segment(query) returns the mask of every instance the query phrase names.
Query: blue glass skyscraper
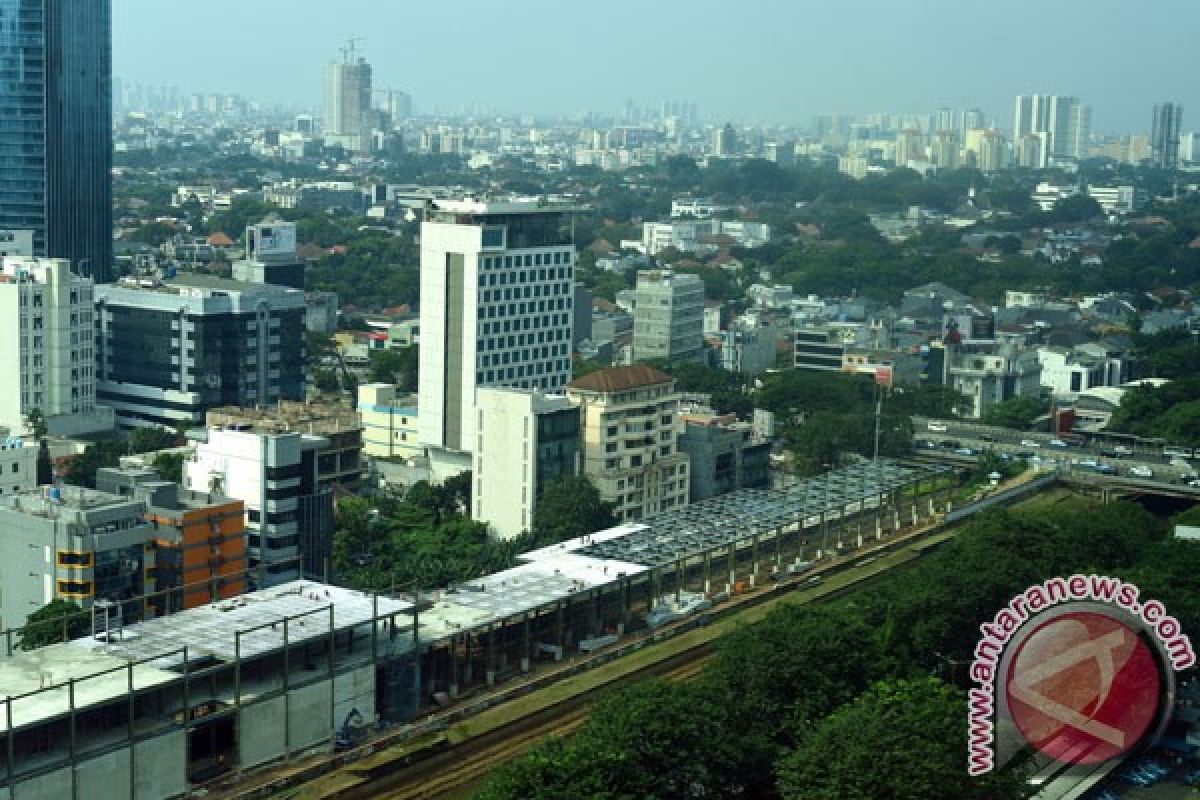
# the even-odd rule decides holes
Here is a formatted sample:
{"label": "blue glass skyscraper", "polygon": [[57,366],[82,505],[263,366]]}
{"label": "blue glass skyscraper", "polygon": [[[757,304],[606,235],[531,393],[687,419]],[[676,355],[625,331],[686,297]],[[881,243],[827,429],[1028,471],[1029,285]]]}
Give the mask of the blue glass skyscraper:
{"label": "blue glass skyscraper", "polygon": [[75,271],[108,281],[112,262],[111,185],[111,0],[0,0],[0,229],[33,229],[36,255],[70,259]]}

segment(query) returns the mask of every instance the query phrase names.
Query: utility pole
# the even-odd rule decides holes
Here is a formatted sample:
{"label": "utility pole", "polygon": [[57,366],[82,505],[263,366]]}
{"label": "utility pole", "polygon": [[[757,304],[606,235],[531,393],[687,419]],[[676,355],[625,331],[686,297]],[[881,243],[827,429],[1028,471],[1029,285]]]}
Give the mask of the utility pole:
{"label": "utility pole", "polygon": [[873,461],[878,466],[879,457],[881,430],[881,415],[883,395],[883,387],[877,384],[876,386],[877,398],[875,416],[874,446]]}

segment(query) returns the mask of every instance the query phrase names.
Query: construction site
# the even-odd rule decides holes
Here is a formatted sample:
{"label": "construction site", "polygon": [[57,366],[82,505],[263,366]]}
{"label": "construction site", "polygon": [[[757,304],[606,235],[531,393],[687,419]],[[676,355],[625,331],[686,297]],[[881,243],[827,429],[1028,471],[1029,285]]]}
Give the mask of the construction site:
{"label": "construction site", "polygon": [[242,780],[272,765],[297,763],[318,754],[362,753],[421,734],[423,719],[476,714],[504,699],[504,690],[577,659],[616,654],[681,627],[742,596],[784,582],[819,581],[821,565],[908,532],[944,511],[957,482],[947,467],[883,460],[832,471],[779,490],[741,490],[677,510],[522,554],[513,568],[439,590],[371,594],[302,580],[135,624],[106,628],[67,642],[29,651],[14,647],[14,631],[5,631],[0,674],[5,749],[1,785],[10,798],[173,797]]}

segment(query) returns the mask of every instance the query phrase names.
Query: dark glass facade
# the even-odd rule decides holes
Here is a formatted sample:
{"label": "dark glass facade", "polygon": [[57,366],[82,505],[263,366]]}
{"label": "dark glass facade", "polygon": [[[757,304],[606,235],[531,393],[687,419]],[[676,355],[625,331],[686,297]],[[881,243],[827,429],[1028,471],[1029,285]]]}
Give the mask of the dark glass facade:
{"label": "dark glass facade", "polygon": [[36,255],[70,259],[75,271],[109,281],[112,261],[111,188],[111,0],[0,0],[0,229],[33,229]]}

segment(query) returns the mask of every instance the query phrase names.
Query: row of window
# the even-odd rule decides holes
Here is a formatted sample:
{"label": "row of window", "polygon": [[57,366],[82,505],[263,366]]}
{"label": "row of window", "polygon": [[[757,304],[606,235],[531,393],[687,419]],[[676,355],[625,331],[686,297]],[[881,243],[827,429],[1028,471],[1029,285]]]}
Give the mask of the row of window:
{"label": "row of window", "polygon": [[572,251],[557,251],[552,253],[541,253],[490,257],[484,256],[480,258],[481,269],[488,270],[517,267],[523,267],[547,265],[570,265],[572,261]]}
{"label": "row of window", "polygon": [[525,379],[536,379],[533,385],[539,388],[559,388],[565,384],[569,373],[569,361],[561,359],[556,361],[510,366],[506,368],[479,370],[476,374],[476,383],[480,385],[493,385],[497,383]]}
{"label": "row of window", "polygon": [[558,302],[558,308],[570,308],[572,296],[570,291],[560,284],[543,285],[537,284],[505,288],[489,289],[482,289],[479,293],[479,303],[501,302],[514,300],[556,296],[563,296],[567,302]]}

